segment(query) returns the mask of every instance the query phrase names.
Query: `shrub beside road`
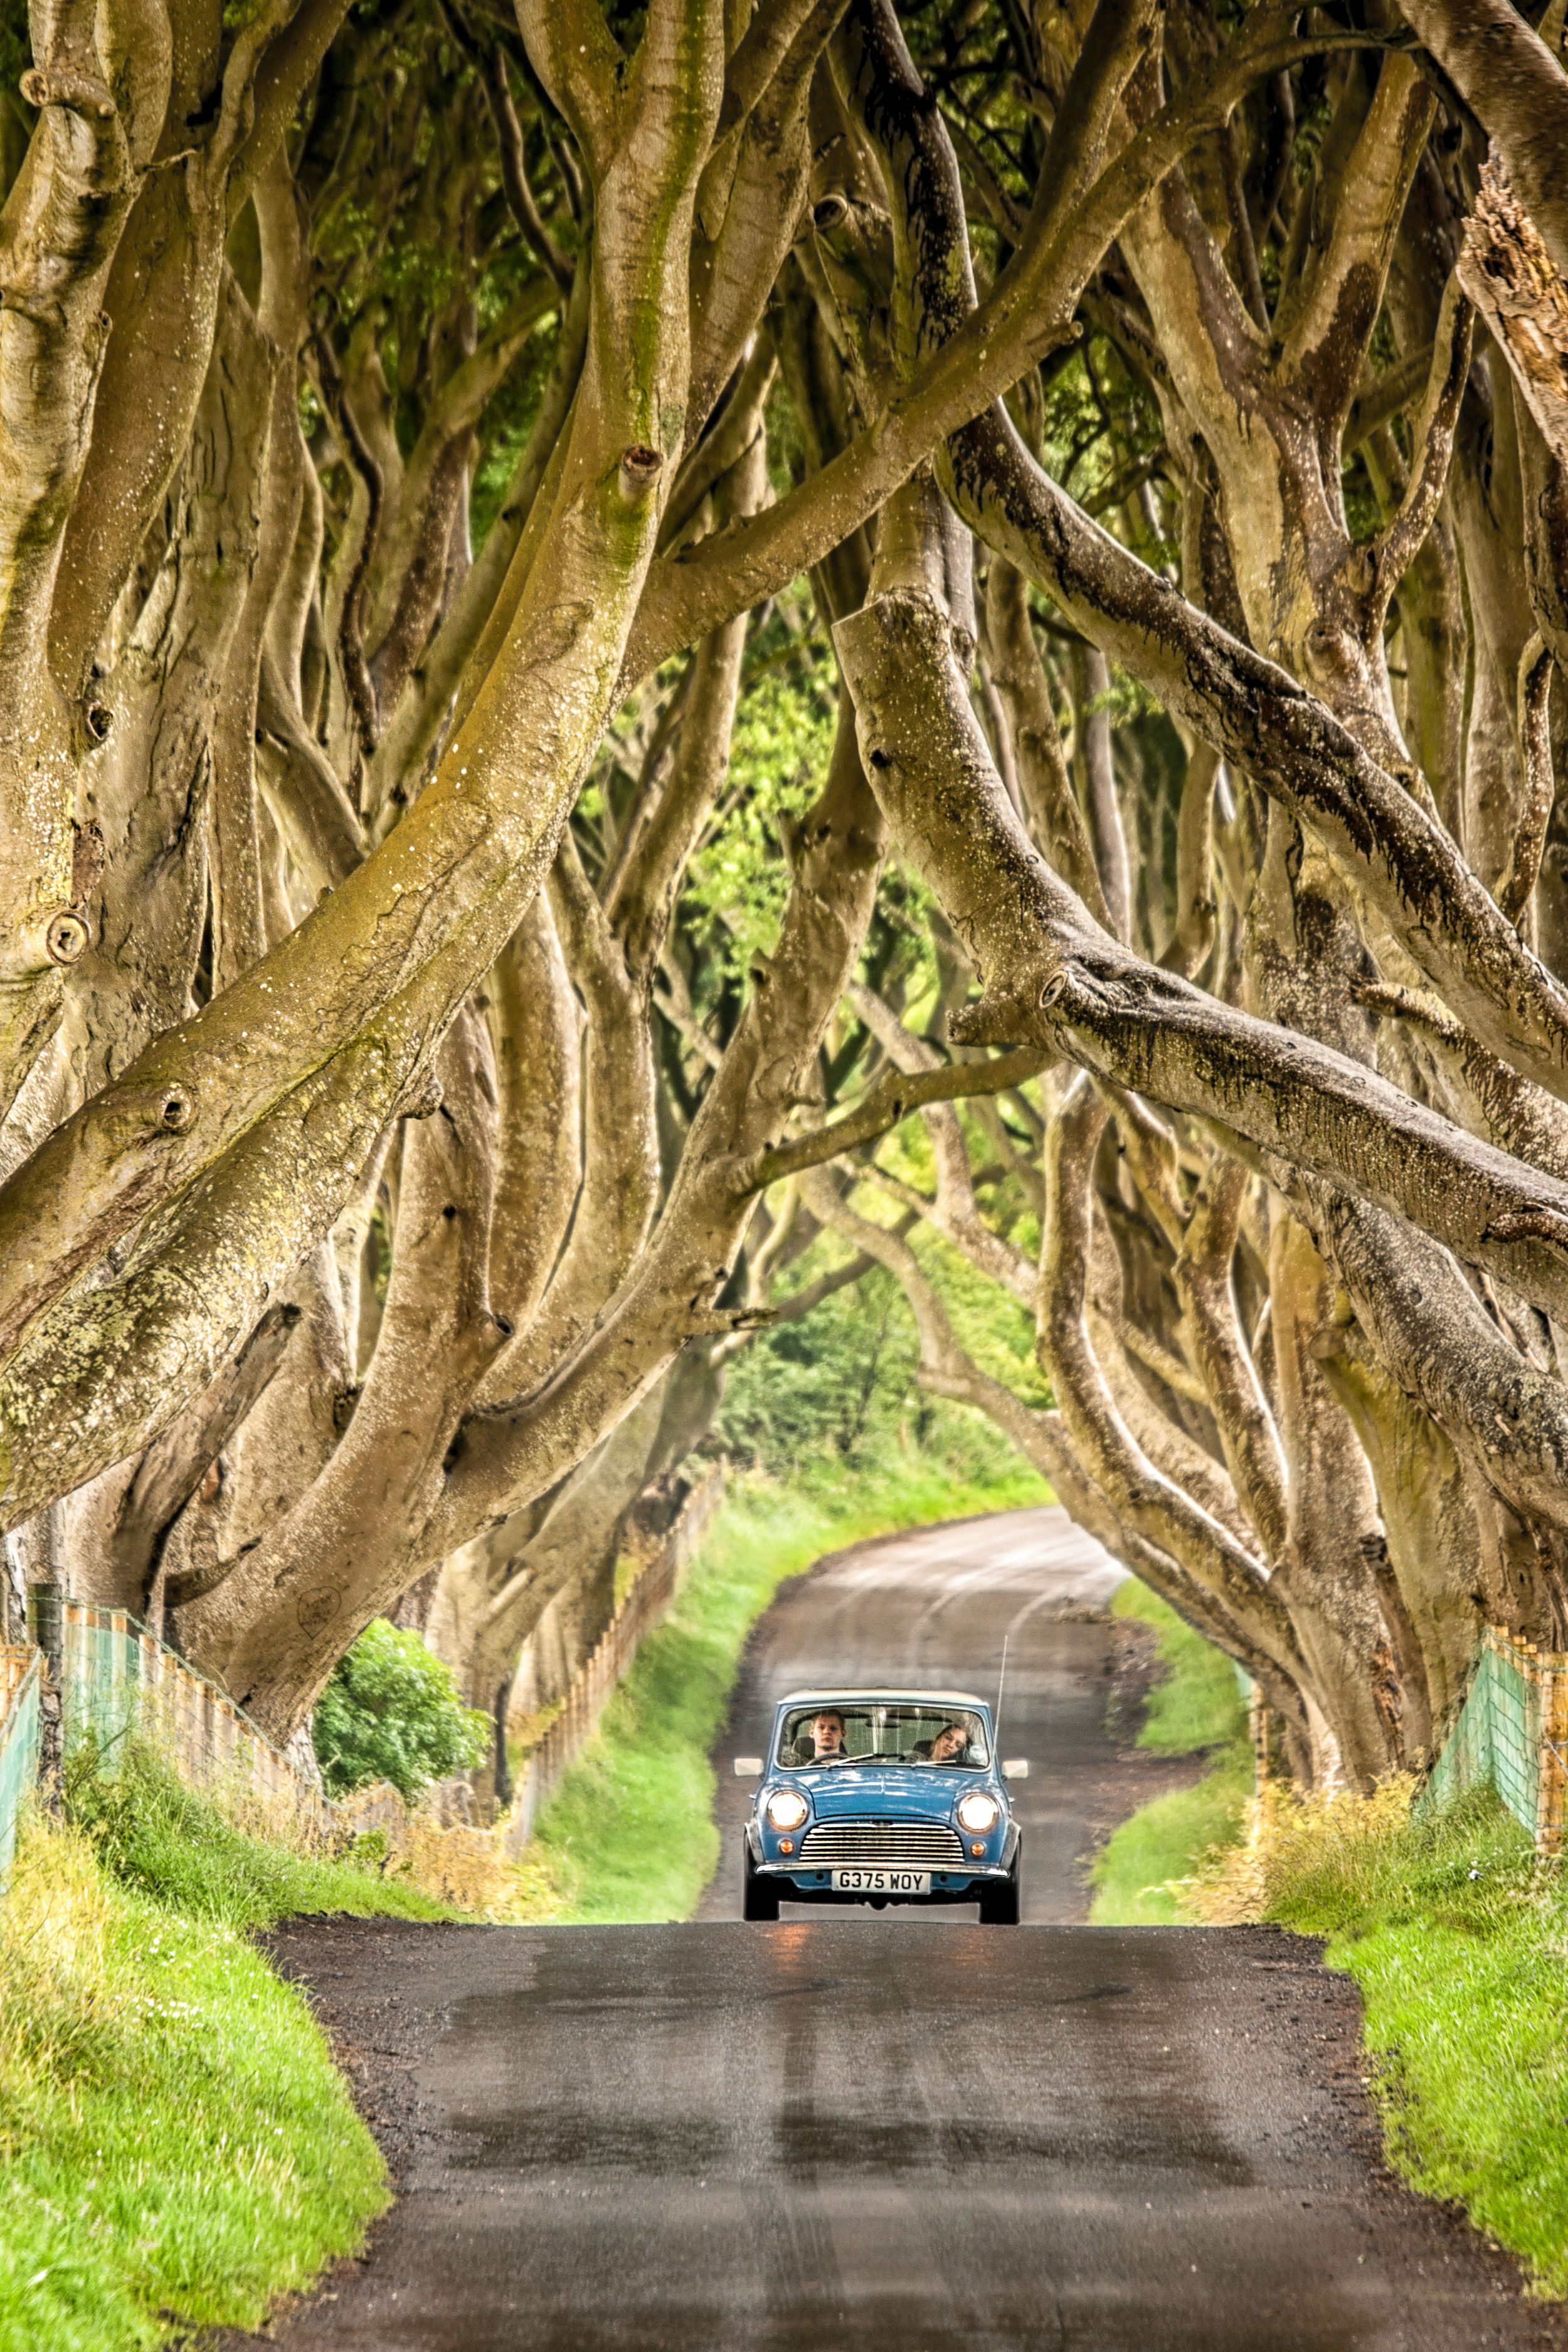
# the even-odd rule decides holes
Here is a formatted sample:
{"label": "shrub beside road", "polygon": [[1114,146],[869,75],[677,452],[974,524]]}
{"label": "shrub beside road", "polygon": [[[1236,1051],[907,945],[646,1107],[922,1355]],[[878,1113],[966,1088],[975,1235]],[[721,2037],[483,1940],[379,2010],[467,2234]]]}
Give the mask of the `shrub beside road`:
{"label": "shrub beside road", "polygon": [[413,1806],[429,1782],[471,1768],[486,1758],[493,1733],[490,1719],[483,1711],[463,1706],[450,1665],[432,1653],[419,1634],[379,1618],[373,1619],[336,1667],[312,1714],[311,1735],[325,1790],[334,1797],[384,1779]]}

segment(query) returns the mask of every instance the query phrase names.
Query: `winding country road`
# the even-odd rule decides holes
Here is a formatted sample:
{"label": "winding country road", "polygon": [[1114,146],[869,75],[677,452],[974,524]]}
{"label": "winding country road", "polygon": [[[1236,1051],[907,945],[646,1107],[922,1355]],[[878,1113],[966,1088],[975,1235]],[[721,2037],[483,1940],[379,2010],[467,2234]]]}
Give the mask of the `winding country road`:
{"label": "winding country road", "polygon": [[[731,1706],[730,1726],[715,1752],[723,1855],[697,1916],[704,1920],[741,1918],[742,1832],[752,1787],[733,1779],[732,1757],[764,1748],[775,1696],[815,1681],[908,1681],[916,1686],[963,1688],[994,1699],[1005,1637],[1009,1654],[1001,1727],[1003,1753],[1028,1757],[1032,1775],[1012,1790],[1025,1840],[1024,1916],[1031,1924],[1074,1924],[1086,1916],[1088,1895],[1076,1865],[1102,1819],[1131,1811],[1141,1794],[1110,1790],[1115,1755],[1105,1728],[1109,1650],[1104,1623],[1094,1622],[1125,1573],[1056,1506],[910,1532],[855,1547],[785,1589],[752,1636]],[[973,1926],[974,1915],[965,1906],[929,1917]],[[821,1920],[821,1910],[786,1906],[784,1916]],[[919,1915],[889,1910],[885,1921],[919,1925]]]}
{"label": "winding country road", "polygon": [[1354,1992],[1317,1967],[1312,1945],[1267,1930],[1086,1928],[1075,1862],[1116,1778],[1116,1752],[1103,1727],[1107,1629],[1071,1612],[1104,1598],[1117,1572],[1054,1511],[1022,1514],[863,1547],[788,1589],[752,1639],[722,1757],[757,1744],[773,1692],[823,1675],[993,1685],[1003,1630],[1012,1628],[1005,1749],[1029,1754],[1027,1926],[981,1930],[963,1910],[938,1916],[788,1911],[775,1927],[735,1922],[737,1784],[721,1781],[725,1856],[699,1922],[679,1927],[511,1929],[302,1921],[273,1939],[279,1964],[310,1986],[397,2174],[400,2195],[363,2263],[341,2265],[322,2294],[278,2322],[272,2340],[290,2347],[395,2352],[1418,2352],[1567,2344],[1560,2315],[1521,2302],[1512,2265],[1384,2176],[1362,2088]]}

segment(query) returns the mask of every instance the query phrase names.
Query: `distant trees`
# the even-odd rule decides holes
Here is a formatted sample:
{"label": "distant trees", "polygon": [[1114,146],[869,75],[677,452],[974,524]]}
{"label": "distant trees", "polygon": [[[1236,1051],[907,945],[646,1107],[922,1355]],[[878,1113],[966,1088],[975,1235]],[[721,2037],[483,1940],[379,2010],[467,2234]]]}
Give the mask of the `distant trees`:
{"label": "distant trees", "polygon": [[[1561,9],[1533,28],[1504,0],[1304,9],[1181,0],[892,8],[886,0],[655,0],[646,12],[584,0],[306,0],[227,13],[39,2],[5,122],[0,362],[0,1437],[12,1572],[148,1612],[279,1735],[296,1728],[366,1620],[391,1610],[423,1627],[487,1710],[548,1611],[580,1650],[606,1617],[626,1518],[710,1423],[726,1363],[760,1321],[886,1267],[914,1309],[926,1384],[989,1414],[1115,1551],[1265,1683],[1295,1770],[1366,1783],[1431,1744],[1485,1618],[1568,1640],[1568,1083],[1562,662],[1568,655],[1568,240],[1540,125],[1563,114]],[[939,1273],[959,1263],[1034,1318],[1044,1391],[963,1344]]]}

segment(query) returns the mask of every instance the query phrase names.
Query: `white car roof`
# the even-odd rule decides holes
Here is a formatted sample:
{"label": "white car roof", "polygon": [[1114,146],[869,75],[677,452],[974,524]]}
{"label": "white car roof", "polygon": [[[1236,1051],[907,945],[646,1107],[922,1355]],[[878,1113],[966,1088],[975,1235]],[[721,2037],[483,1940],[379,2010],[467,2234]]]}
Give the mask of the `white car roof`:
{"label": "white car roof", "polygon": [[988,1709],[989,1702],[969,1693],[941,1689],[918,1689],[879,1685],[858,1687],[816,1685],[789,1693],[776,1703],[783,1706],[816,1702],[856,1703],[870,1700]]}

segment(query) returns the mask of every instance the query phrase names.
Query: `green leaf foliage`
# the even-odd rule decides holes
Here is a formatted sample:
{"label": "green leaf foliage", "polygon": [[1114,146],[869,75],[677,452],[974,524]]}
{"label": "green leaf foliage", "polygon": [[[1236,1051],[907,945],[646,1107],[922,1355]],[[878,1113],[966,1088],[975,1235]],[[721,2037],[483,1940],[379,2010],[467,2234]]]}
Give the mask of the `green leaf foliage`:
{"label": "green leaf foliage", "polygon": [[[982,1486],[1006,1481],[1022,1467],[1009,1441],[982,1415],[930,1395],[916,1383],[919,1347],[911,1314],[893,1276],[879,1266],[850,1286],[831,1295],[797,1322],[781,1323],[763,1331],[731,1366],[716,1427],[725,1447],[777,1477],[794,1474],[840,1481],[844,1470],[889,1475],[918,1464],[942,1475]],[[1012,1305],[990,1286],[977,1285],[966,1306],[999,1353],[1005,1349]],[[819,1242],[797,1262],[802,1283],[812,1281],[844,1252],[837,1244]]]}
{"label": "green leaf foliage", "polygon": [[314,1746],[328,1792],[338,1796],[378,1780],[387,1780],[409,1803],[430,1782],[479,1763],[491,1738],[489,1717],[462,1704],[450,1668],[429,1651],[418,1635],[375,1619],[339,1664],[317,1706],[311,1726]]}
{"label": "green leaf foliage", "polygon": [[826,645],[790,635],[777,624],[753,641],[735,713],[727,789],[687,874],[680,919],[699,961],[694,970],[694,1003],[706,1014],[728,991],[739,995],[752,954],[773,950],[791,880],[781,833],[815,802],[827,772],[837,729],[837,677]]}

